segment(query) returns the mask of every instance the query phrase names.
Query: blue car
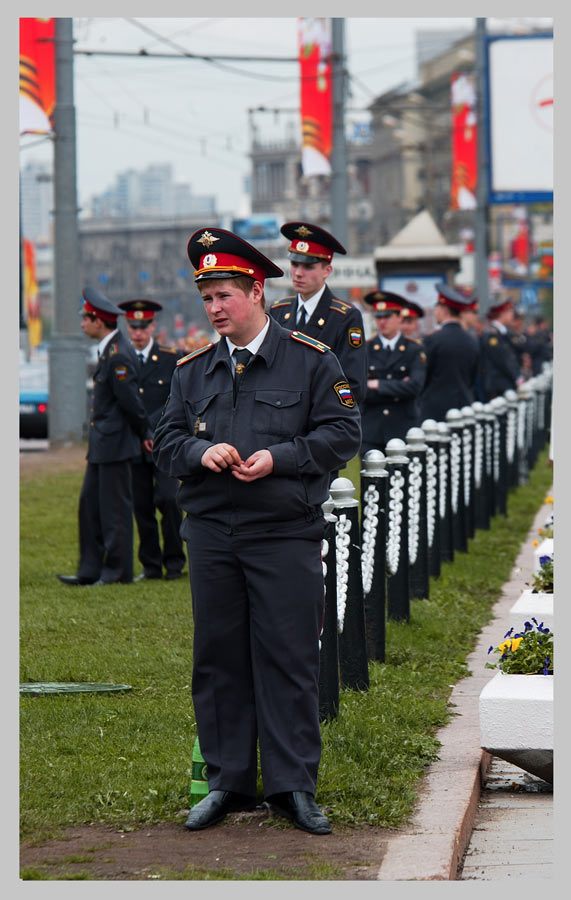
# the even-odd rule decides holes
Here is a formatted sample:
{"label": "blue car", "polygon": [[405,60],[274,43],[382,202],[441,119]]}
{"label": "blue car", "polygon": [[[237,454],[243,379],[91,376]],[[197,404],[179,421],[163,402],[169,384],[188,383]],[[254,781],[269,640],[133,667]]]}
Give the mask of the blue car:
{"label": "blue car", "polygon": [[19,388],[19,430],[20,438],[28,438],[43,439],[48,437],[49,382],[47,361],[43,362],[23,362],[20,367]]}

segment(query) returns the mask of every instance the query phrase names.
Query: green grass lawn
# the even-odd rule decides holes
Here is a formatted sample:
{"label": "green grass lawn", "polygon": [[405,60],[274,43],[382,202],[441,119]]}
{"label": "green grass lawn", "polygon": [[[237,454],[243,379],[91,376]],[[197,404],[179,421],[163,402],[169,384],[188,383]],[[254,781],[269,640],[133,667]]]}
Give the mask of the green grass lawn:
{"label": "green grass lawn", "polygon": [[[74,573],[77,565],[77,508],[82,473],[59,473],[22,481],[20,491],[20,682],[110,682],[131,685],[133,690],[119,694],[71,694],[21,698],[20,755],[20,803],[22,839],[56,837],[62,827],[95,821],[136,825],[143,822],[182,821],[189,804],[192,746],[197,733],[191,697],[192,619],[188,580],[68,589],[55,578],[58,572]],[[412,813],[424,768],[439,755],[435,732],[451,715],[448,700],[452,684],[467,674],[466,659],[498,596],[553,478],[543,451],[527,484],[509,493],[507,517],[496,516],[489,531],[478,531],[465,554],[456,553],[454,563],[444,563],[439,579],[430,578],[430,600],[411,600],[410,623],[388,623],[386,663],[370,662],[370,689],[365,692],[342,691],[339,718],[322,725],[323,749],[317,796],[334,823],[399,828]],[[351,478],[359,493],[359,465],[355,459],[342,474]]]}

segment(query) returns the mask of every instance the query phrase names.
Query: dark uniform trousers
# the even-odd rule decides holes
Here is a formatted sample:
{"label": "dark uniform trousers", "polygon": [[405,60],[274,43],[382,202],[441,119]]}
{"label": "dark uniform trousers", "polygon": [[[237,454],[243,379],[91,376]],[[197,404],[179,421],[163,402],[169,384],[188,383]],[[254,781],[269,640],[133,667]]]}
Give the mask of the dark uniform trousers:
{"label": "dark uniform trousers", "polygon": [[140,454],[142,441],[151,435],[148,419],[140,397],[137,381],[137,360],[127,339],[119,331],[106,345],[93,377],[94,383],[90,415],[87,466],[81,491],[79,506],[79,534],[80,556],[77,574],[82,578],[107,581],[131,581],[133,577],[133,501],[130,463],[132,459]]}
{"label": "dark uniform trousers", "polygon": [[[170,397],[156,428],[153,455],[159,466],[181,482],[177,498],[186,513],[181,534],[187,542],[195,630],[192,691],[201,749],[208,766],[209,788],[235,791],[254,796],[257,776],[256,741],[259,745],[265,795],[300,789],[314,793],[321,745],[318,706],[319,639],[324,607],[324,584],[320,548],[326,526],[321,505],[328,497],[329,472],[345,464],[360,448],[360,417],[338,361],[323,345],[307,346],[270,318],[269,329],[259,350],[241,376],[234,396],[231,364],[225,339],[188,356],[173,375]],[[257,450],[268,448],[275,464],[271,475],[249,483],[240,482],[228,469],[216,474],[200,464],[205,450],[220,441],[234,445],[244,460]]]}
{"label": "dark uniform trousers", "polygon": [[504,334],[494,327],[490,327],[490,329],[484,332],[480,339],[482,379],[485,398],[486,402],[498,396],[502,396],[507,389],[516,389],[521,370],[516,353],[512,344],[510,332]]}
{"label": "dark uniform trousers", "polygon": [[[151,455],[144,454],[132,463],[132,474],[134,511],[139,537],[138,558],[147,576],[161,576],[164,567],[168,574],[180,573],[186,562],[183,543],[180,533],[182,514],[176,500],[178,480],[170,477],[156,467]],[[154,341],[146,362],[140,366],[139,379],[139,390],[152,427],[154,428],[169,394],[171,377],[180,353],[173,348],[163,346]],[[157,521],[156,510],[160,512],[160,525]],[[162,550],[160,539],[162,535]]]}
{"label": "dark uniform trousers", "polygon": [[[365,397],[367,377],[367,365],[362,314],[358,308],[335,297],[329,288],[326,286],[313,314],[300,331],[326,344],[336,355],[352,390],[355,401],[361,407]],[[297,295],[274,302],[269,311],[270,315],[284,327],[292,330],[296,330]]]}
{"label": "dark uniform trousers", "polygon": [[384,350],[379,336],[368,340],[366,344],[368,363],[368,378],[380,381],[376,389],[368,388],[363,408],[361,456],[373,448],[384,452],[387,442],[394,438],[405,440],[408,429],[420,425],[421,419],[418,399],[424,385],[426,372],[426,355],[420,342],[400,336],[393,351]]}

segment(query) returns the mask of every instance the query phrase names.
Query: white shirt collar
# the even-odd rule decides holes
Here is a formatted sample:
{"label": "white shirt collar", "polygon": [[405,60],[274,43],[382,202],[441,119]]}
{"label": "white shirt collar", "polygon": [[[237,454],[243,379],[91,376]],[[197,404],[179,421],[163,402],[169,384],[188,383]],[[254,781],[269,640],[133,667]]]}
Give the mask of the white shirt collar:
{"label": "white shirt collar", "polygon": [[98,357],[102,356],[105,349],[107,345],[118,332],[118,328],[117,328],[110,332],[98,343],[97,348]]}
{"label": "white shirt collar", "polygon": [[236,349],[247,349],[254,355],[256,354],[262,344],[268,330],[270,322],[269,318],[266,314],[266,322],[263,328],[253,340],[243,347],[235,344],[226,336],[226,340],[233,366],[236,364],[233,356],[233,351]]}
{"label": "white shirt collar", "polygon": [[304,305],[306,312],[306,322],[313,314],[326,287],[325,283],[319,291],[306,301],[303,301],[298,293],[297,298],[296,318],[301,306]]}
{"label": "white shirt collar", "polygon": [[499,321],[493,320],[491,324],[502,334],[504,335],[508,333],[508,330],[505,324]]}
{"label": "white shirt collar", "polygon": [[380,335],[381,341],[384,350],[388,347],[392,351],[394,350],[397,343],[401,337],[401,332],[399,331],[391,340],[387,339]]}
{"label": "white shirt collar", "polygon": [[153,342],[153,338],[151,337],[148,343],[142,350],[138,350],[134,348],[137,355],[143,354],[145,363],[147,362]]}

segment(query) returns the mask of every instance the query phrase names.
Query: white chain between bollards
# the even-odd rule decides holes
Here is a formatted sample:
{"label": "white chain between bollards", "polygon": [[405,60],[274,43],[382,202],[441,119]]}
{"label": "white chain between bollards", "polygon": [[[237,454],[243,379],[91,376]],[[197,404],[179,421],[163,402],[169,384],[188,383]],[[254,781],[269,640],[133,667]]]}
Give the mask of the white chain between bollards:
{"label": "white chain between bollards", "polygon": [[461,442],[460,436],[457,432],[453,432],[451,436],[451,498],[452,512],[456,514],[458,507],[460,472]]}
{"label": "white chain between bollards", "polygon": [[493,476],[495,482],[499,482],[500,470],[500,446],[501,428],[499,419],[495,416],[493,424]]}
{"label": "white chain between bollards", "polygon": [[477,422],[475,427],[474,444],[474,463],[475,485],[476,489],[479,489],[482,483],[483,465],[483,458],[484,430],[482,424]]}
{"label": "white chain between bollards", "polygon": [[378,515],[380,494],[374,484],[370,484],[365,493],[363,507],[363,532],[361,558],[363,591],[365,595],[369,593],[371,589],[374,571],[374,558],[379,519]]}
{"label": "white chain between bollards", "polygon": [[513,408],[509,408],[507,415],[507,422],[506,445],[507,459],[510,464],[513,462],[515,456],[516,438],[517,411]]}
{"label": "white chain between bollards", "polygon": [[405,481],[404,477],[401,471],[397,469],[391,475],[389,487],[389,508],[387,528],[386,558],[390,574],[395,575],[398,569],[399,561],[403,505],[404,493],[403,488]]}
{"label": "white chain between bollards", "polygon": [[472,462],[472,435],[469,428],[464,428],[462,432],[462,440],[464,459],[464,503],[467,508],[470,503],[471,474]]}
{"label": "white chain between bollards", "polygon": [[439,482],[440,486],[439,499],[439,508],[440,518],[444,519],[446,515],[446,502],[448,482],[448,456],[446,448],[441,447],[439,450]]}
{"label": "white chain between bollards", "polygon": [[344,514],[339,514],[336,526],[337,597],[337,621],[338,633],[342,633],[343,631],[348,586],[350,531],[352,524],[351,520]]}
{"label": "white chain between bollards", "polygon": [[436,477],[437,469],[437,457],[434,448],[428,446],[426,454],[426,474],[427,514],[427,539],[429,548],[433,545],[436,512],[436,487],[437,481]]}
{"label": "white chain between bollards", "polygon": [[410,458],[409,469],[408,517],[408,542],[409,564],[412,565],[416,562],[418,551],[420,523],[420,501],[422,481],[422,464],[419,456],[414,456]]}

